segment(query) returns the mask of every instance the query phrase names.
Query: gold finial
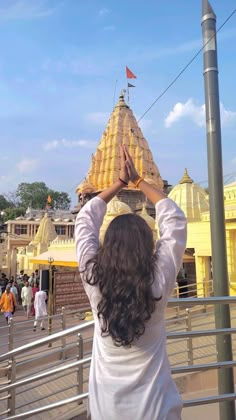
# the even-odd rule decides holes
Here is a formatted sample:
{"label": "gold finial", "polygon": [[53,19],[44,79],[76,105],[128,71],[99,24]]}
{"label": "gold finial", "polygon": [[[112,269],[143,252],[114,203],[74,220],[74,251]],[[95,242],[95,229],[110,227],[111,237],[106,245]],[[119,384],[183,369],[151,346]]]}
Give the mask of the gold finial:
{"label": "gold finial", "polygon": [[122,107],[129,108],[124,99],[124,98],[126,91],[127,90],[123,89],[120,94],[118,103],[117,103],[116,107],[120,107],[118,108]]}
{"label": "gold finial", "polygon": [[187,168],[185,168],[183,176],[179,182],[179,184],[191,183],[195,182],[190,178],[190,176],[188,175]]}

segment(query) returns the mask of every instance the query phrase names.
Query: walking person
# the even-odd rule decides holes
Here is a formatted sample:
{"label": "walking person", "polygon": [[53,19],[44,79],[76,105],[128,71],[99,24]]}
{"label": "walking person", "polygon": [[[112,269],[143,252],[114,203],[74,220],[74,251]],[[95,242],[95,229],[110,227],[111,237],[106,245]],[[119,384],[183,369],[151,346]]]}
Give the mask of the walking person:
{"label": "walking person", "polygon": [[35,313],[35,318],[33,331],[36,331],[38,321],[40,321],[40,326],[41,330],[45,330],[44,325],[44,317],[48,316],[47,315],[47,306],[46,308],[47,295],[45,291],[37,291],[35,295],[34,303]]}
{"label": "walking person", "polygon": [[[16,304],[19,302],[18,301],[18,292],[17,285],[16,281],[14,281],[10,283],[11,287],[10,290],[12,294],[13,292],[13,296],[14,294]],[[13,315],[14,315],[16,307],[16,305],[15,305],[14,304],[14,308],[12,314]]]}
{"label": "walking person", "polygon": [[22,288],[24,287],[25,283],[23,279],[23,275],[21,278],[20,277],[18,281],[17,279],[18,293],[18,301],[20,305],[22,305],[22,301],[21,296]]}
{"label": "walking person", "polygon": [[28,281],[29,281],[29,285],[32,287],[33,287],[35,282],[36,282],[35,273],[33,272],[29,278]]}
{"label": "walking person", "polygon": [[[186,244],[186,219],[179,207],[160,190],[144,181],[137,172],[127,149],[122,147],[120,178],[114,184],[86,203],[77,216],[75,227],[75,240],[80,272],[84,287],[89,298],[95,321],[92,357],[89,384],[89,402],[92,420],[121,420],[181,420],[182,401],[172,377],[166,351],[166,335],[164,315],[168,299],[174,287]],[[99,247],[99,232],[107,207],[107,203],[124,188],[128,186],[130,180],[155,205],[157,222],[159,227],[160,239],[154,244],[152,231],[143,219],[135,214],[120,215],[111,222],[106,232],[103,244]]]}
{"label": "walking person", "polygon": [[14,311],[14,309],[16,305],[16,300],[14,294],[10,291],[11,287],[10,284],[8,284],[4,293],[2,294],[0,302],[0,307],[2,312],[4,312],[4,315],[7,323],[9,323],[10,318],[11,318]]}
{"label": "walking person", "polygon": [[28,320],[29,318],[31,309],[33,293],[32,295],[32,289],[30,285],[29,287],[29,282],[27,281],[26,280],[25,285],[22,289],[21,293],[22,305],[24,309],[25,314],[27,318]]}
{"label": "walking person", "polygon": [[35,282],[32,288],[32,299],[31,312],[31,316],[35,316],[35,309],[34,302],[36,293],[39,291],[38,283]]}

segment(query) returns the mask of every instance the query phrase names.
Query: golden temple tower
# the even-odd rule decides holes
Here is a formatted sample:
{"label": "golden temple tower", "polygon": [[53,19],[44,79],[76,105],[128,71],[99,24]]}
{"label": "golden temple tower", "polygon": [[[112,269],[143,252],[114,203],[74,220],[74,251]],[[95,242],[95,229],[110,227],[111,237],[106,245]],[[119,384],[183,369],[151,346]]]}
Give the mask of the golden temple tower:
{"label": "golden temple tower", "polygon": [[[123,144],[127,145],[128,150],[134,161],[136,168],[140,175],[144,177],[146,181],[154,184],[160,188],[163,188],[163,183],[158,169],[155,163],[147,142],[134,116],[132,111],[126,103],[122,92],[116,105],[111,115],[106,128],[102,136],[95,153],[92,157],[90,168],[86,179],[78,187],[76,192],[79,196],[90,195],[95,195],[114,183],[119,178],[120,162],[120,150],[119,146]],[[130,182],[127,188],[123,189],[119,195],[120,200],[128,204],[135,211],[137,207],[137,204],[143,202],[145,198],[139,189],[135,189],[134,185]]]}

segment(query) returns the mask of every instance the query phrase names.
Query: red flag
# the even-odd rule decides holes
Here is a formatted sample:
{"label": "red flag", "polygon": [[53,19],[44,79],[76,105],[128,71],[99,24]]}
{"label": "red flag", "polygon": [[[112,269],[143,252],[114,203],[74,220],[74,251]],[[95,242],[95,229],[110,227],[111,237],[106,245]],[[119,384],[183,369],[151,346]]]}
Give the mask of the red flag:
{"label": "red flag", "polygon": [[126,65],[126,76],[128,79],[135,78],[136,78],[136,74],[135,76],[134,74]]}

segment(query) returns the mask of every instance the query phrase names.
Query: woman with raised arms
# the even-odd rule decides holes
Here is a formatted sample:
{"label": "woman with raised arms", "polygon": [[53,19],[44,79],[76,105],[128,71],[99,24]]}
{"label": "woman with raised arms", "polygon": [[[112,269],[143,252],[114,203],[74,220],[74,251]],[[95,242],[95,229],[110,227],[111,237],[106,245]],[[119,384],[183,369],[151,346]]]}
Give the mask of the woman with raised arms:
{"label": "woman with raised arms", "polygon": [[[160,190],[149,184],[138,174],[126,147],[121,146],[121,167],[119,179],[111,186],[92,199],[82,208],[77,217],[75,229],[75,237],[79,269],[86,292],[90,301],[95,323],[91,366],[89,384],[89,402],[92,420],[180,420],[182,405],[181,399],[171,375],[166,349],[166,335],[164,313],[168,298],[172,292],[181,263],[186,244],[186,219],[179,207]],[[129,181],[133,182],[155,206],[160,238],[155,245],[151,229],[141,217],[135,214],[121,215],[112,220],[106,232],[103,244],[99,245],[99,230],[102,224],[108,202],[123,188],[127,186]]]}

